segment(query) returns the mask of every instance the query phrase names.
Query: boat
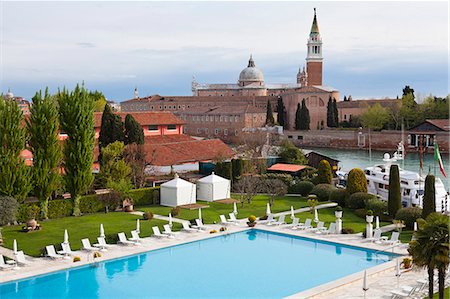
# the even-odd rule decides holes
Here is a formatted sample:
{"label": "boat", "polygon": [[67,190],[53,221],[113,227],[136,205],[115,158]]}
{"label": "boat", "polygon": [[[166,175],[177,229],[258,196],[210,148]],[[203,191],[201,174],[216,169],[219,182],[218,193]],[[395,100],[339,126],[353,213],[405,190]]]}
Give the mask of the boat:
{"label": "boat", "polygon": [[[392,159],[388,153],[385,153],[383,160],[386,164],[381,164],[370,167],[364,169],[368,184],[368,193],[376,195],[382,200],[386,201],[388,200],[390,167],[398,160],[403,158],[403,155],[396,152]],[[422,207],[425,184],[425,178],[418,173],[411,171],[404,170],[399,167],[400,185],[402,198],[401,198],[403,207]],[[435,180],[436,208],[436,212],[446,213],[450,212],[450,198],[449,193],[445,190],[445,186],[440,178],[436,177]],[[344,171],[337,171],[336,173],[338,177],[338,187],[345,187],[347,182],[347,177],[348,173]]]}

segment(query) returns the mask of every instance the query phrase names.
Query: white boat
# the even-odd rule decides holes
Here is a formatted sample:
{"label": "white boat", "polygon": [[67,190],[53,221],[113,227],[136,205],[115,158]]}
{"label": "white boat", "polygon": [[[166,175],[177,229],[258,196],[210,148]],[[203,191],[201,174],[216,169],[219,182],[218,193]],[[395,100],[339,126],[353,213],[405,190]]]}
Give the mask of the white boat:
{"label": "white boat", "polygon": [[[412,171],[402,170],[399,166],[400,184],[402,199],[402,205],[405,207],[415,206],[422,207],[423,203],[423,197],[425,185],[425,178],[417,173]],[[394,154],[394,158],[391,159],[388,153],[386,153],[383,160],[387,163],[385,164],[376,165],[372,167],[368,167],[364,169],[368,184],[368,192],[372,194],[377,195],[383,200],[388,201],[389,179],[390,168],[399,156]],[[436,207],[436,212],[450,212],[450,207],[449,196],[441,179],[436,177],[435,180]],[[346,186],[347,178],[347,172],[337,171],[339,181],[337,185]]]}

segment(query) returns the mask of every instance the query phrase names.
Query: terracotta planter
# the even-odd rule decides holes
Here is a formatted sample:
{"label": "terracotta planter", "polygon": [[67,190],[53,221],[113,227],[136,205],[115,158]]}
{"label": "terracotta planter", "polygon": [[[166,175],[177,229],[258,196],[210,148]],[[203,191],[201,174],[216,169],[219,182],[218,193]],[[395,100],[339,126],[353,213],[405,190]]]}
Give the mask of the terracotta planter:
{"label": "terracotta planter", "polygon": [[247,225],[250,227],[254,227],[256,224],[256,222],[247,222]]}

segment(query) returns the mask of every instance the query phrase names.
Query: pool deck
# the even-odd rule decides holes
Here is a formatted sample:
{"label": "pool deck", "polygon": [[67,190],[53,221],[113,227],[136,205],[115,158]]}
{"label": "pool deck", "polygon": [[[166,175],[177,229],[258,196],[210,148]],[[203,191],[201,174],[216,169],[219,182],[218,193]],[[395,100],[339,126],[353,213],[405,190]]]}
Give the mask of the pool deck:
{"label": "pool deck", "polygon": [[[227,232],[219,232],[221,225],[207,225],[211,230],[216,229],[218,233],[210,234],[209,230],[194,233],[182,232],[178,233],[176,238],[168,238],[158,239],[153,237],[143,238],[140,246],[111,245],[107,252],[102,252],[102,257],[95,259],[99,262],[133,255],[185,243],[206,239],[224,234],[249,230],[244,219],[237,225],[227,225]],[[406,285],[416,285],[416,280],[426,278],[426,272],[422,270],[418,271],[404,271],[398,279],[395,275],[395,261],[390,261],[371,268],[367,270],[369,289],[366,293],[366,298],[391,298],[390,291]],[[70,259],[64,259],[52,260],[48,258],[40,258],[26,257],[31,263],[16,270],[8,270],[0,271],[0,283],[22,279],[34,276],[77,267],[93,263],[92,253],[85,251],[75,251],[74,255],[81,257],[81,261],[75,263]],[[364,298],[362,288],[363,272],[359,272],[288,297],[289,298]],[[298,236],[376,250],[391,252],[403,255],[408,254],[404,245],[395,247],[368,242],[364,242],[360,235],[322,235],[306,231],[293,230],[282,226],[269,226],[260,224],[254,227],[258,229]],[[14,255],[10,249],[0,247],[0,253],[10,258]],[[329,265],[331,270],[334,265]]]}

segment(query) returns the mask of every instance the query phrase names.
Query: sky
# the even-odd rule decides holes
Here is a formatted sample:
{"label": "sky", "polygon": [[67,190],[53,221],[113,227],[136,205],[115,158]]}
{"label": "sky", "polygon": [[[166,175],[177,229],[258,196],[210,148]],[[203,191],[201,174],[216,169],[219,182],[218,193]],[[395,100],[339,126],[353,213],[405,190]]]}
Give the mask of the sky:
{"label": "sky", "polygon": [[295,83],[298,68],[305,63],[307,41],[313,17],[313,7],[317,8],[318,23],[323,42],[323,84],[340,90],[341,97],[351,95],[353,99],[394,97],[401,95],[403,86],[409,85],[420,95],[446,96],[449,92],[448,60],[449,56],[449,2],[358,2],[173,2],[10,2],[0,1],[1,19],[0,91],[4,93],[10,88],[15,95],[30,99],[37,90],[47,87],[53,93],[60,87],[72,88],[82,81],[88,89],[102,91],[109,100],[123,101],[133,97],[133,91],[136,86],[141,97],[154,94],[167,95],[191,95],[192,75],[200,83],[236,83],[241,70],[247,66],[249,57],[252,53],[256,66],[263,71],[266,83]]}

